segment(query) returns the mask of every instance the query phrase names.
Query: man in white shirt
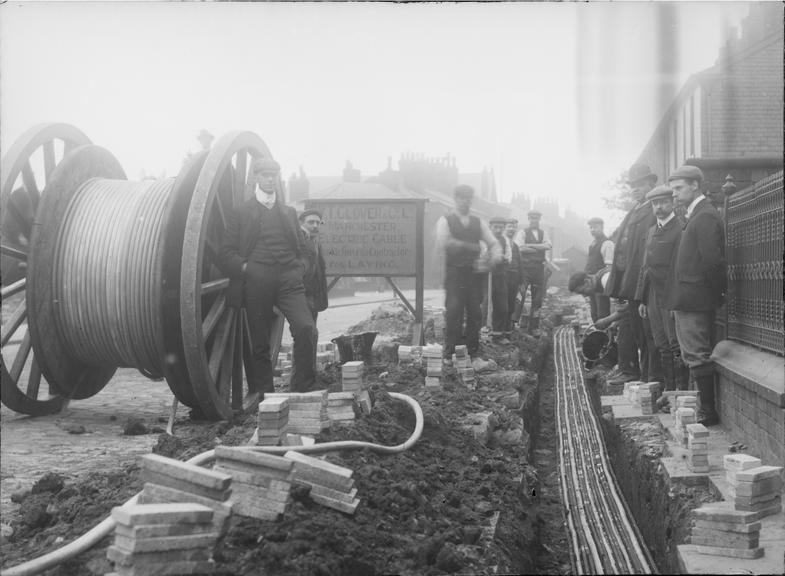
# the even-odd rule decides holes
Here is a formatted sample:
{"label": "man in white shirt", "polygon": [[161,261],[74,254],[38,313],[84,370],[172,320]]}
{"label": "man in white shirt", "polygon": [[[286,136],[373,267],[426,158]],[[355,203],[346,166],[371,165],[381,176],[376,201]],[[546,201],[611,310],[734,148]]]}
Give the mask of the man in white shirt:
{"label": "man in white shirt", "polygon": [[[436,238],[437,248],[445,253],[445,341],[443,351],[444,360],[449,361],[455,351],[455,346],[465,340],[469,354],[474,358],[479,354],[479,332],[481,324],[482,274],[477,272],[486,272],[503,258],[501,248],[487,226],[476,216],[469,214],[474,193],[474,189],[466,185],[458,185],[454,191],[454,210],[438,220],[436,227]],[[487,246],[487,262],[478,260],[482,249],[481,242]],[[467,325],[463,326],[464,314]]]}
{"label": "man in white shirt", "polygon": [[539,323],[539,315],[545,289],[545,266],[546,252],[552,248],[551,243],[546,239],[544,231],[539,226],[542,213],[537,210],[530,210],[528,214],[529,226],[519,231],[514,239],[520,250],[522,273],[521,296],[521,313],[520,320],[523,319],[527,291],[531,289],[531,301],[528,328],[530,334],[538,331]]}

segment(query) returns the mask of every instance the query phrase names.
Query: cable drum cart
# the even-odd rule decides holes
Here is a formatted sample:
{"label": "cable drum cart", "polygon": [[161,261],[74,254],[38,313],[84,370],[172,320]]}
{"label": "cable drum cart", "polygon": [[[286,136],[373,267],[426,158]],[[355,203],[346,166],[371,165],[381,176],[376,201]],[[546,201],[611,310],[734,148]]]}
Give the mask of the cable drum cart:
{"label": "cable drum cart", "polygon": [[[187,161],[176,178],[129,182],[119,162],[105,149],[95,145],[78,129],[63,123],[37,125],[22,135],[2,159],[1,233],[2,239],[2,403],[12,410],[34,416],[55,413],[69,400],[89,398],[100,391],[120,367],[134,367],[150,379],[165,379],[178,401],[213,419],[228,419],[236,411],[255,409],[260,391],[248,388],[248,374],[252,371],[250,334],[244,309],[227,306],[226,295],[229,279],[220,267],[219,250],[230,210],[252,196],[249,169],[253,159],[272,156],[264,141],[252,132],[238,131],[225,134],[212,147]],[[270,333],[273,366],[277,361],[284,319],[279,312]]]}

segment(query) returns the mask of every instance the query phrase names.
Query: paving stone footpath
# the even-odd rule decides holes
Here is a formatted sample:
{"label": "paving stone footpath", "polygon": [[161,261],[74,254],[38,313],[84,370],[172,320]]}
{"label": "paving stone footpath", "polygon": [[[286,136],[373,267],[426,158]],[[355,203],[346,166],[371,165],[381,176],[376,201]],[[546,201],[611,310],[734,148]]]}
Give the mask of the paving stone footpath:
{"label": "paving stone footpath", "polygon": [[[9,499],[16,491],[29,489],[46,472],[57,472],[72,480],[93,472],[134,462],[140,454],[149,453],[159,436],[155,432],[132,436],[123,434],[123,426],[132,418],[141,420],[148,430],[155,427],[165,429],[173,396],[165,381],[153,382],[132,369],[120,369],[107,386],[91,398],[71,402],[66,410],[59,414],[33,418],[16,413],[4,406],[0,410],[0,426],[2,437],[0,445],[0,515],[4,522],[9,522],[18,506]],[[177,416],[183,416],[188,409],[181,406]]]}

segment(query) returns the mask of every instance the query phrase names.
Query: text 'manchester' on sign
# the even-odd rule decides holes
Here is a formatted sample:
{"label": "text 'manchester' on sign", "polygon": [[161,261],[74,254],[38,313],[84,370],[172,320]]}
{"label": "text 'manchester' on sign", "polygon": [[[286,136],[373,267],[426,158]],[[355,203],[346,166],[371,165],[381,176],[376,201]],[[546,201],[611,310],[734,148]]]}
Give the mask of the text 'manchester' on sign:
{"label": "text 'manchester' on sign", "polygon": [[309,200],[307,206],[321,211],[324,224],[319,234],[328,276],[416,276],[417,201],[364,201],[360,200],[348,202]]}

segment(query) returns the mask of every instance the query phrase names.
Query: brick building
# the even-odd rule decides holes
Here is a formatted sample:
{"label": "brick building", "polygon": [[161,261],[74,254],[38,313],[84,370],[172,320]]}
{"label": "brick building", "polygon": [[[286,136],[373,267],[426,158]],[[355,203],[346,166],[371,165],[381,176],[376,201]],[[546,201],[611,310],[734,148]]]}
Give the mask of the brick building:
{"label": "brick building", "polygon": [[697,165],[706,173],[708,194],[719,194],[728,174],[732,175],[738,190],[781,169],[783,160],[783,3],[765,3],[751,4],[749,15],[742,22],[739,37],[733,35],[723,47],[713,67],[690,76],[664,115],[638,160],[647,164],[665,180],[671,172],[684,163]]}

